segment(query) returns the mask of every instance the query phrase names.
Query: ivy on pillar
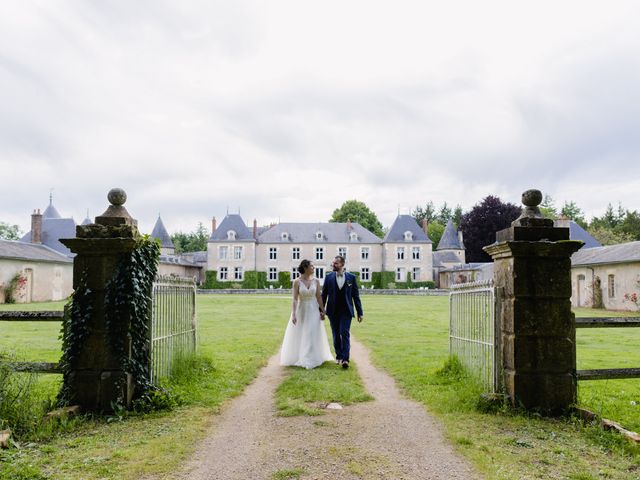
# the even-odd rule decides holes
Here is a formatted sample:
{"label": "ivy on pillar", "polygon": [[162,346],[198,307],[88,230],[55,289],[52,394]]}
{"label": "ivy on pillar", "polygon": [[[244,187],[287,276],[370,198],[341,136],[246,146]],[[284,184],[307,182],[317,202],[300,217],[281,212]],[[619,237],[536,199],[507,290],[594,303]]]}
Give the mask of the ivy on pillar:
{"label": "ivy on pillar", "polygon": [[129,406],[134,398],[142,394],[147,382],[150,356],[144,337],[148,331],[151,308],[151,286],[156,273],[159,246],[139,234],[136,222],[125,209],[126,195],[123,189],[111,189],[108,195],[110,205],[104,213],[95,219],[95,224],[76,226],[76,238],[60,240],[74,253],[73,281],[74,295],[65,317],[63,335],[63,356],[61,362],[63,373],[63,386],[59,396],[60,403],[80,405],[86,411],[111,412],[115,405]]}
{"label": "ivy on pillar", "polygon": [[543,218],[538,207],[542,200],[542,193],[538,190],[527,190],[522,194],[523,214],[510,227],[496,233],[496,243],[483,249],[494,259],[494,282],[502,296],[501,300],[502,354],[505,390],[513,406],[520,407],[552,415],[565,413],[575,403],[577,394],[575,321],[570,302],[571,293],[570,258],[584,243],[579,241],[570,241],[569,228],[555,228],[552,220]]}

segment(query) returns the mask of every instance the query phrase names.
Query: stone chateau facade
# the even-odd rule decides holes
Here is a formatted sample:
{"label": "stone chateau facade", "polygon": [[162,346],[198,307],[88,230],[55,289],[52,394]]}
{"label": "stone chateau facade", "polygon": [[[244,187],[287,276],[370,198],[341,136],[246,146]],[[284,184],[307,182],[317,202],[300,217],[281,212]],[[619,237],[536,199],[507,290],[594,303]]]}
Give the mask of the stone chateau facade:
{"label": "stone chateau facade", "polygon": [[311,260],[316,267],[316,275],[322,283],[326,274],[330,271],[333,258],[337,255],[345,256],[347,270],[358,274],[362,283],[371,283],[375,272],[392,272],[394,282],[430,282],[437,278],[438,270],[456,263],[464,263],[465,254],[460,235],[452,224],[448,225],[438,250],[433,253],[432,242],[428,237],[426,221],[421,228],[412,216],[399,214],[383,240],[356,222],[337,223],[281,223],[267,227],[258,227],[255,219],[252,228],[248,227],[239,214],[228,214],[218,226],[215,217],[212,222],[212,233],[208,243],[207,270],[216,272],[217,280],[231,284],[243,281],[245,273],[250,271],[265,272],[268,282],[277,282],[280,272],[289,272],[292,280],[298,277],[297,267],[302,259]]}

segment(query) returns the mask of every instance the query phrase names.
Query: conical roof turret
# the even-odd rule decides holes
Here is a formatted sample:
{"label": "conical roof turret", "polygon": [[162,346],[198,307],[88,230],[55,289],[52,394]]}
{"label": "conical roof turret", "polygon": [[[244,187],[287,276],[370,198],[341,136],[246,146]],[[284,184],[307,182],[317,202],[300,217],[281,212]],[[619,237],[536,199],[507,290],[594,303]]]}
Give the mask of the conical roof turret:
{"label": "conical roof turret", "polygon": [[454,250],[461,250],[465,248],[462,246],[460,237],[452,220],[449,219],[446,226],[442,236],[436,250],[443,250],[447,249]]}
{"label": "conical roof turret", "polygon": [[163,248],[174,248],[174,245],[164,225],[160,216],[159,215],[152,232],[151,237],[159,239]]}

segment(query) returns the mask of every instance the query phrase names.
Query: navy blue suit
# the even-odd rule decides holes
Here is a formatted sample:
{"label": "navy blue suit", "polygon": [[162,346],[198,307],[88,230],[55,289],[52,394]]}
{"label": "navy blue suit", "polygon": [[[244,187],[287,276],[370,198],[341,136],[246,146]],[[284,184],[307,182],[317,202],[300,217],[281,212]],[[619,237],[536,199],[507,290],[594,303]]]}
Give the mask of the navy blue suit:
{"label": "navy blue suit", "polygon": [[349,361],[350,345],[350,327],[352,319],[354,316],[354,306],[358,316],[363,316],[363,314],[356,277],[349,272],[345,272],[345,280],[342,289],[338,288],[337,278],[335,272],[330,272],[325,279],[322,290],[322,300],[329,318],[332,331],[335,351],[337,360]]}

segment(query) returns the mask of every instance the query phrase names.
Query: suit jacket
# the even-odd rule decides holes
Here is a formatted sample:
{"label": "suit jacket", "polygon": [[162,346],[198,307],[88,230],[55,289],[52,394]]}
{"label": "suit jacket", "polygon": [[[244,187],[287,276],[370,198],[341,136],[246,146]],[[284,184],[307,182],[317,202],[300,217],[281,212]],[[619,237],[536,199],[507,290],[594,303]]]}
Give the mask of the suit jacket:
{"label": "suit jacket", "polygon": [[331,272],[326,275],[322,290],[322,301],[326,308],[327,315],[331,318],[334,312],[337,295],[344,295],[351,317],[354,317],[354,305],[358,316],[363,316],[363,313],[356,276],[348,272],[345,272],[345,281],[342,290],[338,289],[336,274],[335,272]]}

